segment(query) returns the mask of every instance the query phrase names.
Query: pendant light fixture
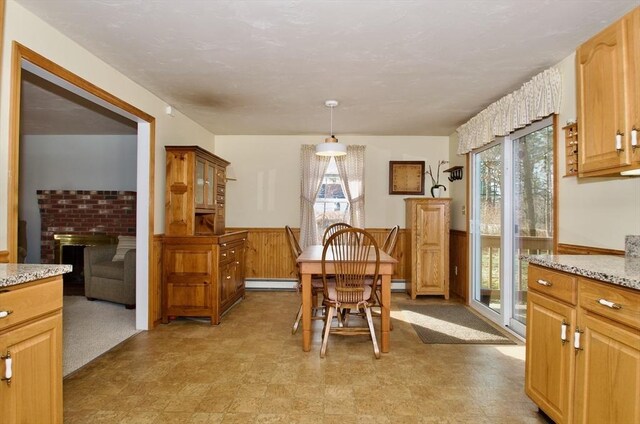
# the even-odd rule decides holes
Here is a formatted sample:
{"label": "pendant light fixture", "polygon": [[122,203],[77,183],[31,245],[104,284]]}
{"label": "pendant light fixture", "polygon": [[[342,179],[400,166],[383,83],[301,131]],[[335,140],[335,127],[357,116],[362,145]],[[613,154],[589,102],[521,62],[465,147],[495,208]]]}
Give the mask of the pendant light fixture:
{"label": "pendant light fixture", "polygon": [[342,156],[346,155],[347,151],[346,145],[338,143],[338,140],[333,133],[333,109],[338,106],[338,101],[334,100],[325,100],[325,106],[330,108],[330,114],[331,118],[330,123],[330,137],[327,137],[324,142],[316,145],[316,155],[321,156]]}

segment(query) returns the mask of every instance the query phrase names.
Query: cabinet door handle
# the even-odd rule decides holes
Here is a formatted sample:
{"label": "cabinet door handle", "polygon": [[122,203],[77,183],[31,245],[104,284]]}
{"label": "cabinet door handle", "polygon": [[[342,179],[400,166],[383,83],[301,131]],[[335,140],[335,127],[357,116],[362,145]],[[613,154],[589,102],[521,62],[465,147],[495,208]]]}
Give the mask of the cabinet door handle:
{"label": "cabinet door handle", "polygon": [[231,254],[235,254],[235,250],[231,250]]}
{"label": "cabinet door handle", "polygon": [[11,351],[7,351],[6,355],[2,356],[0,356],[0,359],[5,361],[5,370],[4,377],[0,378],[0,381],[6,381],[8,387],[11,383],[12,379],[12,358],[10,352]]}
{"label": "cabinet door handle", "polygon": [[226,257],[227,255],[227,253],[222,253],[222,255],[220,256]]}
{"label": "cabinet door handle", "polygon": [[226,277],[227,280],[231,279],[231,276],[229,275],[227,276]]}
{"label": "cabinet door handle", "polygon": [[576,327],[576,329],[574,333],[574,347],[576,354],[581,350],[583,350],[583,348],[581,348],[580,341],[580,337],[583,332],[578,328],[580,327]]}
{"label": "cabinet door handle", "polygon": [[537,282],[539,284],[543,286],[550,287],[553,285],[551,282],[542,279],[538,279]]}
{"label": "cabinet door handle", "polygon": [[617,153],[625,151],[622,145],[623,133],[622,133],[618,130],[615,137],[615,145]]}
{"label": "cabinet door handle", "polygon": [[1,311],[0,312],[0,319],[6,318],[7,317],[14,312],[11,310],[3,310]]}
{"label": "cabinet door handle", "polygon": [[616,303],[602,298],[597,300],[597,303],[601,305],[606,306],[610,308],[615,309],[617,310],[622,309],[622,305]]}
{"label": "cabinet door handle", "polygon": [[561,339],[562,345],[566,345],[565,344],[567,341],[567,331],[569,324],[564,320],[563,319],[561,326]]}
{"label": "cabinet door handle", "polygon": [[631,131],[631,146],[634,151],[638,146],[638,129],[634,126]]}

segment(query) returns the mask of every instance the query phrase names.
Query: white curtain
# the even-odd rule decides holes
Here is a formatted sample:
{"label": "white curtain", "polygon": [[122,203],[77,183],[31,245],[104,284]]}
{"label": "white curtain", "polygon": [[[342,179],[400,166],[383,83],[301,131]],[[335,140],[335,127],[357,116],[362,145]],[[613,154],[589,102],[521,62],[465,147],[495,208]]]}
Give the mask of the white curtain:
{"label": "white curtain", "polygon": [[491,142],[497,136],[504,136],[535,121],[555,113],[559,113],[561,97],[561,74],[557,68],[550,68],[535,76],[518,90],[496,101],[457,129],[459,139],[458,154],[462,155]]}
{"label": "white curtain", "polygon": [[315,145],[301,145],[301,185],[300,208],[301,215],[300,220],[301,224],[300,229],[300,244],[303,249],[309,245],[320,244],[315,216],[314,205],[326,170],[329,164],[330,158],[315,155]]}
{"label": "white curtain", "polygon": [[339,174],[342,180],[344,189],[350,206],[350,224],[355,227],[364,228],[365,222],[365,212],[364,205],[365,201],[364,180],[364,160],[365,146],[351,145],[347,145],[347,155],[335,158]]}

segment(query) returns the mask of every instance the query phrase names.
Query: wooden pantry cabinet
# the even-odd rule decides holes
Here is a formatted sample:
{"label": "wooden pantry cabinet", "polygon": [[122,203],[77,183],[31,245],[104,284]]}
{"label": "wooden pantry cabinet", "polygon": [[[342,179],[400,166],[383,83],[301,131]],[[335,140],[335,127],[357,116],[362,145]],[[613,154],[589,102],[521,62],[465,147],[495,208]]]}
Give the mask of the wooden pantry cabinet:
{"label": "wooden pantry cabinet", "polygon": [[640,146],[638,142],[640,126],[640,37],[640,7],[638,7],[578,47],[576,54],[576,83],[578,119],[580,126],[579,149],[579,176],[590,176],[611,175],[626,171],[640,168]]}
{"label": "wooden pantry cabinet", "polygon": [[209,317],[212,324],[219,324],[222,314],[245,295],[245,253],[247,237],[247,231],[225,233],[226,171],[229,162],[197,146],[167,146],[166,204],[165,208],[166,224],[162,252],[162,322],[167,324],[172,317],[181,316]]}
{"label": "wooden pantry cabinet", "polygon": [[444,198],[422,198],[405,198],[405,204],[406,218],[405,225],[409,234],[406,238],[406,266],[410,271],[409,277],[406,281],[406,290],[413,300],[418,295],[443,295],[445,299],[449,299],[449,255],[450,199]]}
{"label": "wooden pantry cabinet", "polygon": [[[0,319],[0,405],[0,423],[63,423],[62,385],[62,277],[58,276],[12,286],[0,288],[0,312],[12,312]],[[10,380],[6,379],[8,373],[12,374]]]}
{"label": "wooden pantry cabinet", "polygon": [[625,423],[640,422],[640,292],[630,289],[530,264],[527,318],[527,336],[525,378],[525,390],[528,396],[548,415],[557,423]]}

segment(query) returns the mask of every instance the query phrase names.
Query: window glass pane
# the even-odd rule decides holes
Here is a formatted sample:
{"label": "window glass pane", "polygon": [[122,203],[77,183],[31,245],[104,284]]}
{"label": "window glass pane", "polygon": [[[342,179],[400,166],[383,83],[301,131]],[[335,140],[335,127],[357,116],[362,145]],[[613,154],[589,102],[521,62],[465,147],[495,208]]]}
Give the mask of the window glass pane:
{"label": "window glass pane", "polygon": [[479,279],[476,291],[476,300],[500,314],[502,296],[500,275],[501,271],[500,261],[501,257],[502,209],[503,192],[502,183],[503,159],[502,144],[498,144],[477,154],[476,159],[477,184],[476,202],[478,209],[479,256],[476,262],[478,269],[476,273]]}
{"label": "window glass pane", "polygon": [[513,185],[513,244],[514,248],[513,265],[513,306],[512,317],[526,326],[527,262],[519,259],[521,254],[549,254],[553,252],[553,212],[554,208],[553,183],[553,125],[533,132],[513,141],[514,172]]}
{"label": "window glass pane", "polygon": [[334,158],[331,158],[329,165],[326,171],[314,206],[317,225],[318,225],[318,234],[324,234],[325,229],[329,226],[335,223],[342,222],[350,223],[349,204],[344,191],[343,183],[338,173],[337,167]]}

